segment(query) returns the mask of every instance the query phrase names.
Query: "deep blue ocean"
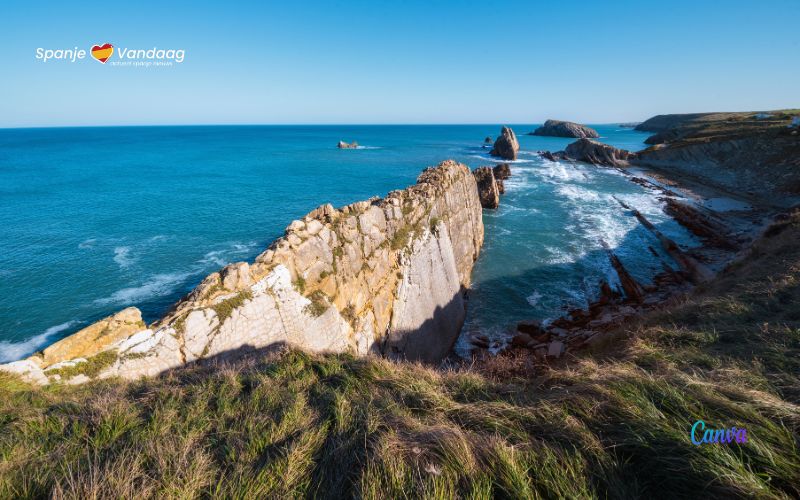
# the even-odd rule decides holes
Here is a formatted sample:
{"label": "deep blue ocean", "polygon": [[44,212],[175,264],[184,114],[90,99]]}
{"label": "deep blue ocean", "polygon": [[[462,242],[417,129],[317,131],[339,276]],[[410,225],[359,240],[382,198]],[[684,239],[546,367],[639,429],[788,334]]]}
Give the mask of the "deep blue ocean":
{"label": "deep blue ocean", "polygon": [[[496,137],[500,125],[468,125],[460,126],[235,126],[0,129],[0,362],[20,358],[128,305],[140,307],[147,321],[153,321],[208,274],[230,262],[253,259],[295,219],[325,202],[339,206],[411,185],[423,168],[452,157],[472,167],[495,164],[481,144],[486,136]],[[690,236],[662,213],[657,194],[637,185],[615,170],[541,160],[534,151],[562,149],[572,140],[527,136],[536,125],[513,125],[523,149],[498,210],[484,212],[486,243],[475,270],[466,331],[501,332],[520,319],[554,317],[565,307],[583,304],[596,293],[598,279],[611,274],[600,240],[612,245],[633,274],[646,282],[662,265],[646,248],[655,242],[614,200],[614,195],[642,211],[668,235],[683,244],[693,244]],[[612,125],[599,125],[602,141],[631,150],[640,150],[647,135]],[[337,150],[338,140],[357,141],[363,149]]]}

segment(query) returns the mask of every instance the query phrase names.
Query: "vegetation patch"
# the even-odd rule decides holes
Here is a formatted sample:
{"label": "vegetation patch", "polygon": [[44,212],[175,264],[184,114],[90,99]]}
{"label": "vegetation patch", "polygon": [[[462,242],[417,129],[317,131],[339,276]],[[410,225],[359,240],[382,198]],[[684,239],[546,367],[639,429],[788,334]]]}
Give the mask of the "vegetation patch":
{"label": "vegetation patch", "polygon": [[185,334],[185,323],[188,316],[191,312],[191,311],[178,317],[171,325],[175,331],[181,335]]}
{"label": "vegetation patch", "polygon": [[79,375],[84,375],[90,378],[95,378],[103,370],[111,366],[118,358],[118,352],[114,349],[101,352],[89,358],[84,362],[78,363],[72,366],[67,366],[51,370],[47,370],[45,374],[50,377],[58,375],[63,379],[67,380]]}
{"label": "vegetation patch", "polygon": [[304,277],[303,276],[298,274],[297,278],[296,279],[293,283],[293,285],[298,292],[302,295],[304,295],[306,287],[306,281]]}
{"label": "vegetation patch", "polygon": [[438,225],[441,220],[439,217],[433,216],[435,217],[431,217],[429,223],[431,232],[435,232]]}
{"label": "vegetation patch", "polygon": [[213,310],[215,311],[219,321],[220,326],[224,323],[227,318],[230,317],[234,310],[242,306],[247,301],[252,299],[252,292],[249,290],[244,290],[232,297],[212,306]]}
{"label": "vegetation patch", "polygon": [[328,310],[329,306],[326,295],[322,291],[318,290],[310,294],[308,298],[311,302],[305,306],[304,305],[303,311],[314,317],[318,317],[325,313]]}

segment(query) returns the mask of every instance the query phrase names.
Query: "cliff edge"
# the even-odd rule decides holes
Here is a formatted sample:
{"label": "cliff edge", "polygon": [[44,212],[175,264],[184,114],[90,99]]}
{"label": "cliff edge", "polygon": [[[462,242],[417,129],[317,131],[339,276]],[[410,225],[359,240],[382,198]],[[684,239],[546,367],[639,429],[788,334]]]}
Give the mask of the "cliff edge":
{"label": "cliff edge", "polygon": [[[314,352],[380,353],[389,357],[436,362],[449,352],[458,335],[465,317],[463,294],[483,242],[482,210],[474,177],[467,166],[449,160],[424,171],[412,187],[338,209],[326,204],[290,224],[285,233],[251,263],[236,262],[209,276],[159,320],[147,327],[131,328],[137,322],[119,322],[112,317],[89,329],[103,331],[103,338],[115,340],[98,346],[91,335],[70,336],[60,342],[71,347],[60,355],[39,353],[21,361],[0,365],[0,369],[14,372],[40,384],[62,379],[73,383],[114,376],[130,379],[158,374],[176,366],[216,358],[228,358],[278,345],[290,345]],[[125,332],[112,331],[117,324],[124,324]],[[125,314],[136,317],[136,309]]]}

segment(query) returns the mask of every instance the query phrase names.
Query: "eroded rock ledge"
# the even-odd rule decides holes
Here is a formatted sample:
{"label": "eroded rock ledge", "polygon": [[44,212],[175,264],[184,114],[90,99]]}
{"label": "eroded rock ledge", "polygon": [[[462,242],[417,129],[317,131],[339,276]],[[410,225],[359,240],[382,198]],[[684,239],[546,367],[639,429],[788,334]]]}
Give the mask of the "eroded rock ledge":
{"label": "eroded rock ledge", "polygon": [[[463,290],[469,285],[471,270],[483,243],[484,231],[476,182],[468,167],[450,160],[425,170],[412,187],[338,209],[326,204],[290,224],[285,233],[251,263],[236,262],[209,276],[160,320],[145,328],[135,308],[109,318],[59,342],[70,348],[59,351],[51,348],[21,361],[0,366],[41,384],[57,380],[74,383],[89,380],[89,376],[135,378],[154,375],[183,364],[236,356],[251,351],[281,345],[291,345],[317,352],[353,352],[361,356],[373,352],[399,358],[428,361],[440,360],[453,346],[464,320]],[[109,341],[99,345],[94,341],[96,332]]]}

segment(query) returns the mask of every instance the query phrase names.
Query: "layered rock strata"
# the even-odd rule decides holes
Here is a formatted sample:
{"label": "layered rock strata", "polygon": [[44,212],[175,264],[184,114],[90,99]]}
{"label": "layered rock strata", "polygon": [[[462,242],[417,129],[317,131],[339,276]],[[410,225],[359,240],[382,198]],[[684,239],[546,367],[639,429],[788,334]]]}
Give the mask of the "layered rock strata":
{"label": "layered rock strata", "polygon": [[84,365],[101,378],[115,376],[131,379],[158,374],[184,364],[231,357],[276,346],[290,345],[316,352],[381,353],[391,357],[436,362],[448,353],[459,334],[465,315],[463,296],[485,235],[475,178],[465,165],[447,161],[420,174],[417,184],[404,190],[337,209],[326,204],[290,224],[285,233],[251,263],[236,262],[211,275],[172,308],[166,316],[147,327],[137,322],[138,310],[127,310],[122,321],[115,316],[89,328],[112,340],[99,347],[69,337],[58,344],[86,344],[83,351],[64,349],[57,355],[46,352],[0,367],[42,384],[55,380],[84,381],[87,377],[78,375]]}
{"label": "layered rock strata", "polygon": [[493,168],[488,166],[483,166],[474,170],[473,174],[476,180],[480,203],[483,208],[494,209],[499,206],[499,198],[500,190],[498,182],[495,177]]}

